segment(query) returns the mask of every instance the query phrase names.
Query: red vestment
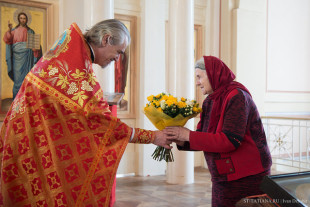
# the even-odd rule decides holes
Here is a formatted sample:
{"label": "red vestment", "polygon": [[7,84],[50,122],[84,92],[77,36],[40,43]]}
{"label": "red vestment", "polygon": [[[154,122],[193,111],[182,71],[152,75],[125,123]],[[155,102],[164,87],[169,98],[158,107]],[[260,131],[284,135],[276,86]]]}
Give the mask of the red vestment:
{"label": "red vestment", "polygon": [[[46,54],[40,60],[27,75],[4,121],[0,134],[0,158],[1,182],[0,205],[11,206],[109,206],[110,202],[111,191],[119,162],[130,139],[133,129],[112,116],[107,103],[103,98],[102,90],[93,72],[90,55],[90,49],[77,25],[73,23]],[[132,142],[137,143],[151,143],[154,139],[154,132],[141,129],[134,129],[135,133]]]}

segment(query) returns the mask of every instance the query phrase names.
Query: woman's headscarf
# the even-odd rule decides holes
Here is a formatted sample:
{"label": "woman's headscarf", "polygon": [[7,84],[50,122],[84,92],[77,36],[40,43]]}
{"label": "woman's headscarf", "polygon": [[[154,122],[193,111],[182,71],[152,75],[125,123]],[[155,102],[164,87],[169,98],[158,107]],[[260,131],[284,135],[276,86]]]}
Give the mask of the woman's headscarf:
{"label": "woman's headscarf", "polygon": [[233,81],[235,79],[235,75],[233,73],[219,58],[212,56],[204,56],[204,59],[206,71],[209,81],[214,92],[207,97],[214,101],[211,114],[210,120],[207,132],[215,132],[219,121],[224,101],[228,94],[233,90],[238,88],[250,94],[247,88],[240,83]]}

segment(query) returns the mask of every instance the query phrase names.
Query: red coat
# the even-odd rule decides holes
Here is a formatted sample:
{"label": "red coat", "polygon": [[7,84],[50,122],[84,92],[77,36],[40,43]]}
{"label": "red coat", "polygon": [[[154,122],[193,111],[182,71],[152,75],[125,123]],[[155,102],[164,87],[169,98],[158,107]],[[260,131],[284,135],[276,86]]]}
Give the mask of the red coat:
{"label": "red coat", "polygon": [[206,98],[203,105],[203,110],[200,122],[198,125],[197,131],[192,131],[190,134],[190,141],[183,147],[178,148],[182,150],[200,150],[204,151],[205,157],[212,177],[212,181],[227,181],[236,180],[248,176],[270,171],[271,163],[271,157],[267,143],[263,127],[259,114],[253,101],[249,94],[239,89],[234,89],[227,97],[223,104],[219,122],[215,133],[207,133],[208,126],[212,107],[212,100]]}

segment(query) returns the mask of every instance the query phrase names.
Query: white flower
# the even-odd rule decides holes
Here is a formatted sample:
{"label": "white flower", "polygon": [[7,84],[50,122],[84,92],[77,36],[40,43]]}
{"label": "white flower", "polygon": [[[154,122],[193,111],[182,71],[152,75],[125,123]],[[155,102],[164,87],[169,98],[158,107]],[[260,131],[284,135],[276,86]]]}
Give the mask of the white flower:
{"label": "white flower", "polygon": [[194,102],[192,101],[187,100],[186,103],[187,105],[192,106],[194,105]]}
{"label": "white flower", "polygon": [[53,68],[49,71],[49,76],[56,75],[54,74],[58,73],[58,68],[55,67]]}
{"label": "white flower", "polygon": [[93,91],[93,88],[89,85],[89,81],[88,83],[85,79],[83,82],[82,80],[82,85],[81,89],[84,90],[89,91]]}
{"label": "white flower", "polygon": [[68,95],[69,93],[69,95],[74,93],[79,89],[76,87],[76,83],[75,82],[71,82],[73,83],[70,83],[69,88],[67,92]]}
{"label": "white flower", "polygon": [[163,111],[166,107],[166,103],[165,100],[161,100],[160,103],[160,105]]}

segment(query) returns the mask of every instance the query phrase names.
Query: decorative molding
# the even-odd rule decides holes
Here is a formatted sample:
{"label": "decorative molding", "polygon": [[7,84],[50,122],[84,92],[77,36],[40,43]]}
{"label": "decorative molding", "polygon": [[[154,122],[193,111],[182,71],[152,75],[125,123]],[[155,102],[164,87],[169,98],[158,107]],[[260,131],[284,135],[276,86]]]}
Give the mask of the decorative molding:
{"label": "decorative molding", "polygon": [[204,7],[205,8],[207,4],[207,1],[211,1],[209,0],[194,0],[194,6],[197,7]]}
{"label": "decorative molding", "polygon": [[[114,7],[115,11],[119,10],[123,11],[127,11],[131,12],[140,13],[141,11],[141,9],[140,2],[136,0],[131,1],[127,0],[128,1],[120,0],[116,0],[114,5],[116,6]],[[116,13],[115,15],[117,15]]]}
{"label": "decorative molding", "polygon": [[201,23],[205,22],[206,17],[205,13],[206,9],[205,8],[207,7],[199,7],[195,6],[194,9],[194,19],[195,23],[201,22]]}
{"label": "decorative molding", "polygon": [[52,5],[51,3],[46,3],[42,1],[42,2],[31,1],[19,0],[0,0],[0,2],[7,3],[11,3],[19,5],[34,7],[45,9],[46,9]]}
{"label": "decorative molding", "polygon": [[117,115],[118,118],[125,118],[127,119],[136,117],[136,105],[137,98],[136,94],[138,93],[136,88],[137,88],[136,84],[138,75],[137,76],[138,70],[137,59],[138,55],[137,50],[137,18],[138,17],[134,16],[119,14],[115,14],[115,18],[121,21],[126,21],[130,22],[130,33],[131,37],[129,61],[130,65],[129,66],[130,73],[129,71],[130,76],[129,85],[129,97],[128,108],[126,111],[122,111],[118,110]]}
{"label": "decorative molding", "polygon": [[[194,27],[195,32],[196,36],[195,38],[196,40],[196,44],[194,45],[195,51],[195,61],[196,61],[204,55],[203,53],[204,49],[203,36],[203,27],[204,26],[195,24]],[[200,104],[201,107],[203,101],[205,98],[203,94],[201,92],[198,86],[195,86],[195,97],[196,101]],[[195,84],[196,82],[196,76],[195,78]]]}

